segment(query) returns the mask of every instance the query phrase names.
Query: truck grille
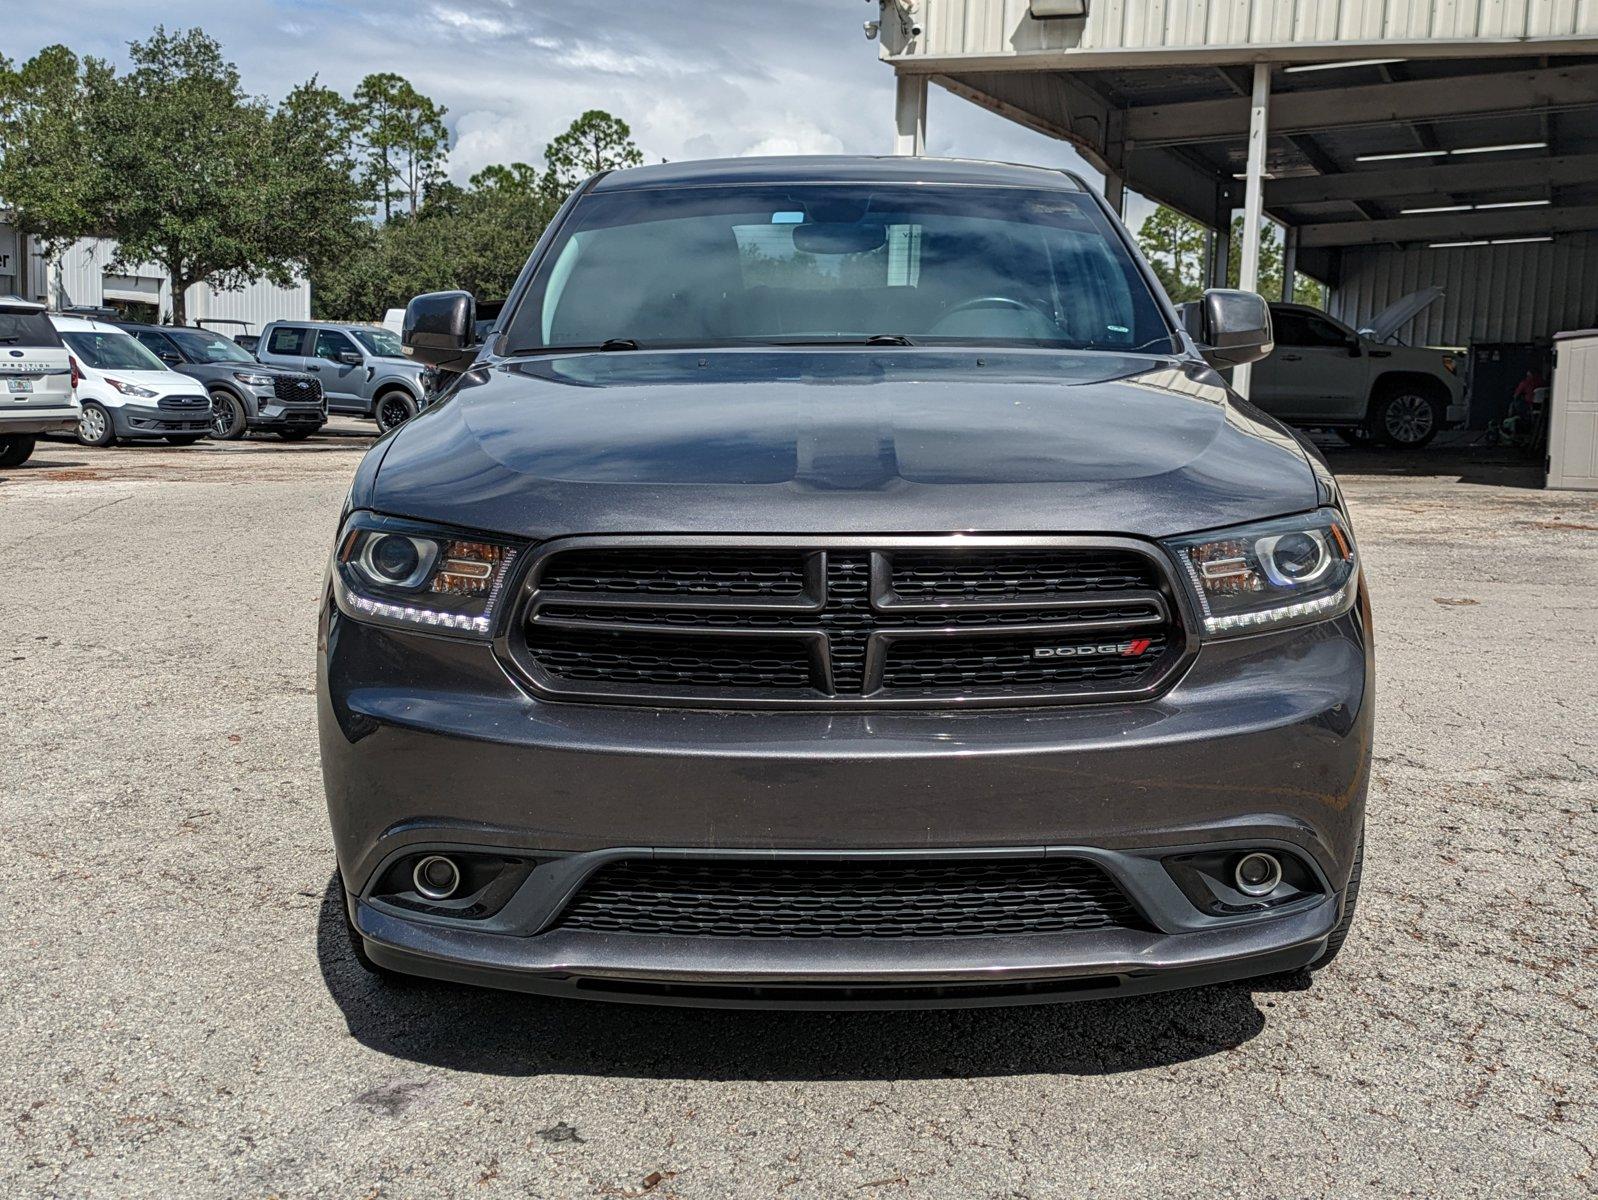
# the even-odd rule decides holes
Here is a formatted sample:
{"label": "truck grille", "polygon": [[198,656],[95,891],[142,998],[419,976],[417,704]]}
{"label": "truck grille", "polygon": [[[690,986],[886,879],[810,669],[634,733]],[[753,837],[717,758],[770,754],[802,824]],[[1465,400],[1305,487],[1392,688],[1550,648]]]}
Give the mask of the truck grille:
{"label": "truck grille", "polygon": [[1126,539],[922,539],[891,539],[882,545],[686,545],[585,543],[546,550],[531,571],[509,648],[515,662],[538,689],[556,698],[708,706],[811,705],[836,706],[1071,703],[1150,696],[1170,680],[1188,651],[1172,587],[1157,551]]}
{"label": "truck grille", "polygon": [[279,401],[288,404],[320,405],[322,398],[322,387],[320,381],[308,375],[274,374],[272,378],[275,398]]}
{"label": "truck grille", "polygon": [[1147,927],[1118,886],[1095,862],[1064,857],[1055,859],[923,862],[806,860],[779,862],[621,860],[599,868],[581,887],[558,920],[558,927],[609,934],[744,938],[942,938],[996,936]]}

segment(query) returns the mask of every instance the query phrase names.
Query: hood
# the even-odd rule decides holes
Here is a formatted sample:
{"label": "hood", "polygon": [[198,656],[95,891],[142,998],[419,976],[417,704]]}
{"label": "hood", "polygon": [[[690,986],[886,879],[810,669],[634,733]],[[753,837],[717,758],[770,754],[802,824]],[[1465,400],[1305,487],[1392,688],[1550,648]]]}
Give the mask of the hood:
{"label": "hood", "polygon": [[1433,285],[1403,297],[1376,315],[1360,327],[1357,332],[1379,343],[1387,341],[1425,309],[1443,297],[1445,293],[1441,286]]}
{"label": "hood", "polygon": [[725,533],[1119,532],[1161,536],[1309,509],[1317,503],[1316,475],[1293,436],[1230,394],[1209,367],[1165,358],[1038,351],[978,353],[911,350],[783,350],[577,354],[496,364],[447,401],[421,413],[372,452],[383,456],[372,487],[354,502],[381,512],[540,539],[572,533],[676,532]]}

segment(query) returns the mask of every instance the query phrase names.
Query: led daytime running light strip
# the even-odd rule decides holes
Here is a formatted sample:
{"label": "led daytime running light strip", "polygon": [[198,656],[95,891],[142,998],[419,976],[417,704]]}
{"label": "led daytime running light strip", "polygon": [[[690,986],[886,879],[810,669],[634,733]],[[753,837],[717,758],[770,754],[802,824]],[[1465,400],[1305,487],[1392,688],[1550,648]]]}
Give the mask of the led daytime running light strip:
{"label": "led daytime running light strip", "polygon": [[1358,576],[1357,570],[1346,584],[1335,593],[1312,600],[1303,601],[1259,611],[1216,617],[1205,615],[1205,631],[1212,634],[1256,625],[1263,626],[1279,621],[1291,619],[1337,608],[1347,601]]}
{"label": "led daytime running light strip", "polygon": [[459,629],[486,635],[490,629],[490,617],[443,612],[411,606],[403,606],[371,599],[351,590],[348,597],[355,608],[372,615],[410,622],[418,625]]}

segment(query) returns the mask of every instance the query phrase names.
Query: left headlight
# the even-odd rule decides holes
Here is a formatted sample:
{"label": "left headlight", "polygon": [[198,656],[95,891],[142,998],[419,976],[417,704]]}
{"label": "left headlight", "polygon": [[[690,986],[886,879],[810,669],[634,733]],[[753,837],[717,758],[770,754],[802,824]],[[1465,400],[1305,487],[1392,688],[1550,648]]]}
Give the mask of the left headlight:
{"label": "left headlight", "polygon": [[154,390],[111,377],[107,376],[106,381],[121,394],[139,398],[154,398],[159,394]]}
{"label": "left headlight", "polygon": [[1354,540],[1343,515],[1331,508],[1312,513],[1169,541],[1203,612],[1206,636],[1234,636],[1329,619],[1345,613],[1353,606],[1357,592],[1359,565]]}
{"label": "left headlight", "polygon": [[499,539],[453,531],[357,512],[350,516],[340,534],[334,557],[334,594],[340,609],[355,619],[422,631],[487,638],[507,579],[521,547]]}
{"label": "left headlight", "polygon": [[272,377],[260,373],[242,372],[234,372],[234,378],[238,381],[252,387],[264,387],[271,386],[273,382]]}

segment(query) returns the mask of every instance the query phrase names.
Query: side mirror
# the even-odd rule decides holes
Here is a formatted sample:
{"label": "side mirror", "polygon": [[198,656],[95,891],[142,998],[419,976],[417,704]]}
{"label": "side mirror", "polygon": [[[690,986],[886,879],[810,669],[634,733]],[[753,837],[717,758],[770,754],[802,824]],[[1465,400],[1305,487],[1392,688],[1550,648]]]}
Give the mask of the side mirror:
{"label": "side mirror", "polygon": [[182,356],[173,351],[164,351],[159,356],[160,360],[169,365],[181,365],[184,361]]}
{"label": "side mirror", "polygon": [[1184,324],[1207,362],[1219,371],[1256,362],[1268,357],[1275,348],[1269,306],[1257,293],[1231,289],[1212,289],[1206,291],[1201,299],[1181,306]]}
{"label": "side mirror", "polygon": [[407,306],[403,326],[402,342],[407,355],[426,365],[457,373],[466,371],[476,355],[475,328],[475,301],[473,296],[463,291],[427,293],[412,299]]}
{"label": "side mirror", "polygon": [[350,350],[338,352],[337,361],[344,365],[359,366],[365,361],[358,352]]}

